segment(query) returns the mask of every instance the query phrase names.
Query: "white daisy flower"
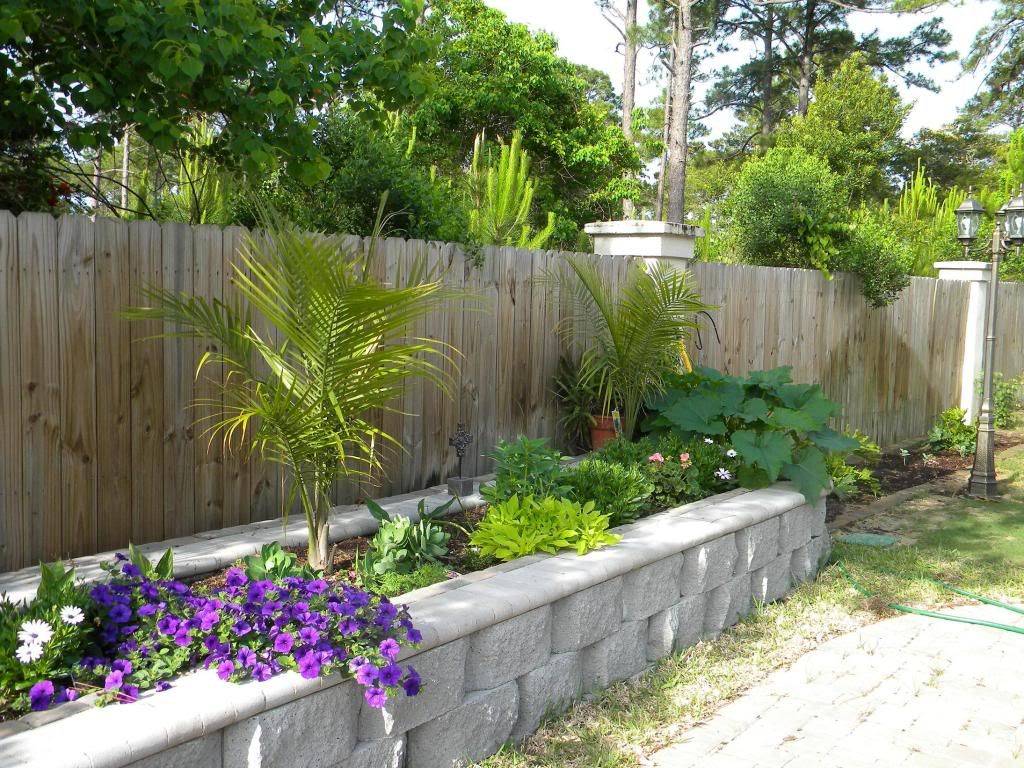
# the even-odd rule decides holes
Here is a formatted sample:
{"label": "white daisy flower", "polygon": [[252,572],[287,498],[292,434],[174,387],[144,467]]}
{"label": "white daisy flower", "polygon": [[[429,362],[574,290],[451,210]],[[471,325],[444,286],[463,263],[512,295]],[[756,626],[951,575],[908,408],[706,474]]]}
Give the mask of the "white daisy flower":
{"label": "white daisy flower", "polygon": [[21,625],[21,629],[18,633],[18,639],[25,644],[33,644],[37,643],[44,646],[53,636],[53,630],[50,624],[41,620],[31,620],[25,622]]}
{"label": "white daisy flower", "polygon": [[714,440],[708,437],[704,437],[704,443],[709,444],[714,444]]}
{"label": "white daisy flower", "polygon": [[735,458],[737,455],[737,451],[733,449],[730,449],[726,451],[726,456],[730,458]]}
{"label": "white daisy flower", "polygon": [[43,655],[43,646],[39,643],[27,643],[18,647],[15,654],[19,662],[26,664],[36,661]]}
{"label": "white daisy flower", "polygon": [[63,622],[70,625],[76,625],[80,623],[84,620],[84,613],[80,607],[76,606],[64,606],[60,612],[60,617]]}
{"label": "white daisy flower", "polygon": [[720,468],[716,470],[715,474],[719,479],[724,480],[729,480],[732,476],[730,471],[724,468]]}

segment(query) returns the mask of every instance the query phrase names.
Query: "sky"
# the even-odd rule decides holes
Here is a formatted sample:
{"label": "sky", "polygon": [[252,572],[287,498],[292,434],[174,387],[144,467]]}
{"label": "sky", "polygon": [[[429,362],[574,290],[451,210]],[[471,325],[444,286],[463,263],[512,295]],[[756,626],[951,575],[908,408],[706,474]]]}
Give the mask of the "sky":
{"label": "sky", "polygon": [[[558,39],[560,53],[570,60],[602,70],[610,75],[616,88],[622,90],[622,57],[614,51],[619,35],[601,15],[593,0],[484,0],[487,4],[502,11],[513,21],[524,23],[532,29],[549,31]],[[937,128],[951,121],[960,107],[977,91],[980,77],[961,74],[959,60],[930,68],[928,74],[940,88],[938,94],[896,83],[904,100],[914,105],[903,130],[908,138],[922,127]],[[877,28],[884,37],[903,34],[931,16],[941,16],[952,35],[951,47],[961,56],[965,55],[977,31],[990,16],[993,3],[989,0],[965,0],[961,6],[941,8],[931,13],[909,14],[903,16],[856,13],[850,15],[851,26],[857,33],[865,33]],[[662,86],[651,73],[654,56],[642,53],[638,71],[638,105],[646,105],[655,102]],[[736,51],[714,57],[710,66],[737,65],[750,55],[753,47],[742,47]],[[721,135],[733,124],[733,115],[723,111],[707,120],[712,138]],[[640,0],[640,19],[646,18],[646,1]],[[697,84],[696,96],[702,96],[703,84]]]}

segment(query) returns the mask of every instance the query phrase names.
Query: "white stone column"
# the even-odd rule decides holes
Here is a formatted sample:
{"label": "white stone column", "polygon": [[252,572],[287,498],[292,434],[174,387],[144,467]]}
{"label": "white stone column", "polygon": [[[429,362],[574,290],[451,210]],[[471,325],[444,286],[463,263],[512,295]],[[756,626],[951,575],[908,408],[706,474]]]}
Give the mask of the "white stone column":
{"label": "white stone column", "polygon": [[939,280],[950,280],[969,283],[969,301],[964,333],[964,348],[961,378],[960,407],[966,411],[965,422],[972,423],[979,413],[981,396],[978,390],[978,379],[982,372],[984,347],[986,309],[991,268],[991,263],[972,261],[935,262],[934,267],[939,271]]}
{"label": "white stone column", "polygon": [[641,220],[626,220],[588,223],[584,230],[594,238],[594,253],[598,255],[643,258],[648,265],[658,263],[678,269],[685,269],[694,257],[695,239],[705,234],[701,227],[673,222]]}

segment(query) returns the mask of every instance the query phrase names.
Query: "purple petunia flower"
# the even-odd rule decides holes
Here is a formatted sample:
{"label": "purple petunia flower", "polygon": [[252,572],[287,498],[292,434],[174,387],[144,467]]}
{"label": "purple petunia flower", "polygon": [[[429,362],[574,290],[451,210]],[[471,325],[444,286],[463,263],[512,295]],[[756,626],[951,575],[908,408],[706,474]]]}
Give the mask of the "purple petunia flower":
{"label": "purple petunia flower", "polygon": [[137,700],[139,696],[139,688],[134,685],[123,685],[120,692],[126,703]]}
{"label": "purple petunia flower", "polygon": [[248,578],[243,569],[236,567],[229,569],[226,573],[226,584],[230,587],[238,587],[243,586],[248,583]]}
{"label": "purple petunia flower", "polygon": [[362,627],[362,624],[356,620],[351,618],[344,618],[339,623],[339,631],[344,636],[350,636],[359,632]]}
{"label": "purple petunia flower", "polygon": [[304,627],[298,631],[299,637],[302,642],[309,645],[314,645],[319,641],[320,637],[319,633],[313,627]]}
{"label": "purple petunia flower", "polygon": [[245,646],[238,649],[237,656],[238,663],[245,668],[250,668],[254,667],[257,661],[257,657],[254,651]]}
{"label": "purple petunia flower", "polygon": [[54,695],[54,688],[53,683],[49,680],[43,680],[36,683],[30,688],[29,695],[30,704],[33,711],[42,711],[47,709],[50,705]]}
{"label": "purple petunia flower", "polygon": [[385,686],[393,686],[398,684],[402,676],[402,670],[400,666],[392,663],[387,665],[380,670],[379,677],[380,683]]}
{"label": "purple petunia flower", "polygon": [[257,662],[253,669],[253,678],[261,682],[269,679],[274,674],[270,666],[261,662]]}
{"label": "purple petunia flower", "polygon": [[232,627],[232,632],[238,637],[242,637],[248,634],[252,631],[252,625],[243,619],[239,619]]}
{"label": "purple petunia flower", "polygon": [[131,618],[131,610],[126,606],[122,604],[116,604],[109,610],[108,618],[115,623],[125,623]]}
{"label": "purple petunia flower", "polygon": [[288,633],[280,633],[274,640],[274,650],[279,653],[289,653],[294,643],[294,639],[292,635]]}
{"label": "purple petunia flower", "polygon": [[394,661],[397,657],[401,649],[397,642],[392,638],[387,638],[379,644],[379,650],[382,656],[390,661]]}
{"label": "purple petunia flower", "polygon": [[147,598],[149,600],[157,600],[159,597],[159,591],[155,584],[151,582],[145,582],[140,586],[139,590],[143,597]]}
{"label": "purple petunia flower", "polygon": [[189,645],[191,641],[188,631],[185,627],[181,627],[174,635],[174,643],[180,647],[185,647]]}
{"label": "purple petunia flower", "polygon": [[124,562],[121,567],[122,573],[126,576],[133,578],[139,578],[142,574],[139,567],[129,562]]}
{"label": "purple petunia flower", "polygon": [[104,689],[107,691],[115,691],[121,688],[123,681],[123,673],[119,670],[114,670],[106,675],[104,683]]}
{"label": "purple petunia flower", "polygon": [[420,676],[413,667],[409,667],[406,678],[402,683],[403,688],[407,696],[411,697],[415,696],[420,692],[422,685]]}
{"label": "purple petunia flower", "polygon": [[155,614],[157,610],[157,605],[150,603],[141,605],[137,610],[137,614],[141,617],[146,616],[150,616]]}
{"label": "purple petunia flower", "polygon": [[369,686],[379,679],[379,671],[377,667],[369,663],[363,663],[356,669],[355,678],[360,685]]}
{"label": "purple petunia flower", "polygon": [[309,651],[297,659],[298,665],[298,670],[302,677],[306,679],[314,679],[319,676],[321,665],[316,653]]}
{"label": "purple petunia flower", "polygon": [[225,660],[220,663],[217,668],[217,674],[219,678],[225,681],[229,680],[234,672],[235,668],[234,663],[229,660]]}
{"label": "purple petunia flower", "polygon": [[160,680],[154,686],[156,691],[160,692],[165,691],[171,688],[172,686],[170,682],[165,680]]}
{"label": "purple petunia flower", "polygon": [[168,613],[157,621],[157,628],[160,633],[164,635],[171,636],[176,633],[181,622],[177,616]]}
{"label": "purple petunia flower", "polygon": [[422,640],[422,635],[420,631],[410,626],[407,631],[406,636],[409,643],[414,644],[419,644]]}
{"label": "purple petunia flower", "polygon": [[387,694],[385,689],[378,687],[369,687],[364,693],[364,697],[367,703],[370,707],[379,709],[384,707],[387,700]]}
{"label": "purple petunia flower", "polygon": [[130,661],[125,659],[118,659],[112,662],[111,666],[113,670],[119,671],[124,675],[129,675],[133,671],[133,667]]}
{"label": "purple petunia flower", "polygon": [[308,594],[319,595],[326,591],[329,587],[328,583],[322,579],[316,579],[311,581],[305,586],[305,590]]}

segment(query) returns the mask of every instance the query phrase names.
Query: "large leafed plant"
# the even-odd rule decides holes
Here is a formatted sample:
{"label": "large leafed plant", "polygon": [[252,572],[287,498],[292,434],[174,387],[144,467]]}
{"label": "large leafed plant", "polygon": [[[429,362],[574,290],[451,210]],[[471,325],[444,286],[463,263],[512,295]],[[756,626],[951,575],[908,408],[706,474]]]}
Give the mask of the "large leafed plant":
{"label": "large leafed plant", "polygon": [[661,398],[651,405],[652,415],[646,426],[656,432],[672,431],[688,438],[702,436],[729,440],[742,463],[736,477],[745,488],[761,488],[781,478],[792,480],[808,500],[816,500],[830,480],[825,456],[832,452],[845,454],[857,448],[859,443],[827,426],[830,419],[839,415],[840,406],[826,397],[818,385],[792,383],[790,366],[754,372],[745,377],[728,376],[710,368],[702,368],[676,379]]}
{"label": "large leafed plant", "polygon": [[316,569],[327,568],[329,495],[333,482],[342,477],[368,479],[382,471],[382,449],[401,446],[396,437],[385,432],[370,415],[396,409],[396,400],[409,378],[423,378],[447,390],[449,382],[444,370],[450,349],[440,341],[410,336],[409,331],[418,319],[438,310],[453,295],[436,276],[428,275],[421,265],[410,270],[401,285],[385,285],[372,275],[373,246],[363,255],[334,238],[303,233],[281,223],[272,223],[266,233],[248,240],[231,278],[248,309],[218,301],[152,287],[146,294],[152,305],[128,312],[129,318],[162,320],[179,329],[175,334],[212,341],[211,350],[198,361],[197,378],[209,367],[224,366],[224,377],[210,377],[224,392],[211,403],[220,412],[204,424],[210,440],[220,436],[228,445],[246,444],[263,458],[290,470],[292,497],[298,497],[308,525],[309,562]]}
{"label": "large leafed plant", "polygon": [[623,435],[631,438],[641,409],[645,401],[663,391],[667,377],[688,367],[684,345],[696,328],[696,314],[711,308],[702,302],[689,273],[657,265],[646,268],[638,263],[631,264],[622,282],[616,285],[599,269],[595,260],[584,256],[565,256],[563,269],[551,270],[538,281],[553,287],[555,296],[566,296],[570,310],[569,321],[559,329],[571,339],[579,332],[591,342],[581,361],[584,377],[597,382],[603,411],[608,415],[614,407],[620,409]]}

